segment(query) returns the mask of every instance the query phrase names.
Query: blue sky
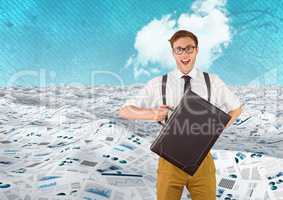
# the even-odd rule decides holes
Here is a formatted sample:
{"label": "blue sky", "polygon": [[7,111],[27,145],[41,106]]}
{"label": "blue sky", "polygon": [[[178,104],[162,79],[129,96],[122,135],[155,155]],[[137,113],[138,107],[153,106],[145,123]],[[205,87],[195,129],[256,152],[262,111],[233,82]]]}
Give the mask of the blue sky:
{"label": "blue sky", "polygon": [[283,51],[283,25],[283,3],[279,1],[248,1],[240,0],[236,1],[210,0],[200,1],[178,0],[156,1],[145,0],[141,1],[129,0],[114,1],[106,0],[86,0],[82,1],[72,0],[55,1],[51,0],[38,1],[34,0],[1,0],[0,5],[0,86],[15,84],[27,86],[45,83],[49,85],[70,84],[109,84],[113,85],[143,83],[158,75],[164,74],[175,67],[169,54],[170,50],[167,40],[174,31],[183,28],[193,31],[199,36],[201,53],[198,58],[198,67],[210,72],[216,73],[227,83],[233,85],[264,84],[282,84],[283,66],[283,60],[281,55]]}

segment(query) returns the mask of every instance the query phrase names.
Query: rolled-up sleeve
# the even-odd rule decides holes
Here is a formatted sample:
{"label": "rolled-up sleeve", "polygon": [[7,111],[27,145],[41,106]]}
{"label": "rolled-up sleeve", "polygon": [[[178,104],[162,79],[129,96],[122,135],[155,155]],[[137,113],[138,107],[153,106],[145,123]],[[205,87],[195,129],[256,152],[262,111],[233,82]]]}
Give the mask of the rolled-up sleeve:
{"label": "rolled-up sleeve", "polygon": [[229,112],[238,108],[241,106],[241,102],[240,100],[228,87],[217,75],[215,78],[216,85],[215,83],[215,91],[217,98],[217,103],[221,109],[222,109],[227,112]]}
{"label": "rolled-up sleeve", "polygon": [[132,105],[141,108],[152,108],[155,101],[154,96],[154,91],[156,88],[156,78],[148,82],[144,87],[140,89],[138,93],[126,101],[124,105],[122,106],[127,106]]}

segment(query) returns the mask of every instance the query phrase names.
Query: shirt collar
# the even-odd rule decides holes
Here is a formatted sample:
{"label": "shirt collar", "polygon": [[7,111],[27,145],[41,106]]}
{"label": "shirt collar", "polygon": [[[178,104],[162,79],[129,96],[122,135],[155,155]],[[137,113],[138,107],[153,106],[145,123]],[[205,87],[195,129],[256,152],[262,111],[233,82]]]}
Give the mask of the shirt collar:
{"label": "shirt collar", "polygon": [[196,67],[193,67],[191,71],[187,74],[182,73],[177,67],[174,71],[173,69],[173,72],[177,79],[178,78],[182,78],[183,75],[187,75],[191,77],[192,79],[196,78],[197,74],[197,72]]}

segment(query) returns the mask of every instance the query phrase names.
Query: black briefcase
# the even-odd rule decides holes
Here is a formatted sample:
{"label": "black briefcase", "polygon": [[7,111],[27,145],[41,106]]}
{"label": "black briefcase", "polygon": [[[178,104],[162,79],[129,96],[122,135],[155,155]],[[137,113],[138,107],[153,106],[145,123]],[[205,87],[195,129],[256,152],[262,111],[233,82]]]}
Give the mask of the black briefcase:
{"label": "black briefcase", "polygon": [[192,176],[197,170],[220,135],[223,131],[225,126],[231,118],[228,114],[221,110],[204,99],[197,94],[190,90],[188,90],[182,98],[179,104],[173,112],[164,126],[161,130],[160,133],[151,146],[150,149],[154,152],[179,168],[183,170]]}

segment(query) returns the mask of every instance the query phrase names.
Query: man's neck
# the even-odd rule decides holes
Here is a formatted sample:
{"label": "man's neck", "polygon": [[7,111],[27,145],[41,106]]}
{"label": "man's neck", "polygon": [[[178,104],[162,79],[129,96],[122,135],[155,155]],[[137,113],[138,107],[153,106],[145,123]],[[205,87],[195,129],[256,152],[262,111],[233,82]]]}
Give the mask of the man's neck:
{"label": "man's neck", "polygon": [[189,74],[192,70],[194,68],[192,68],[187,71],[183,71],[180,69],[178,69],[179,71],[185,75]]}

